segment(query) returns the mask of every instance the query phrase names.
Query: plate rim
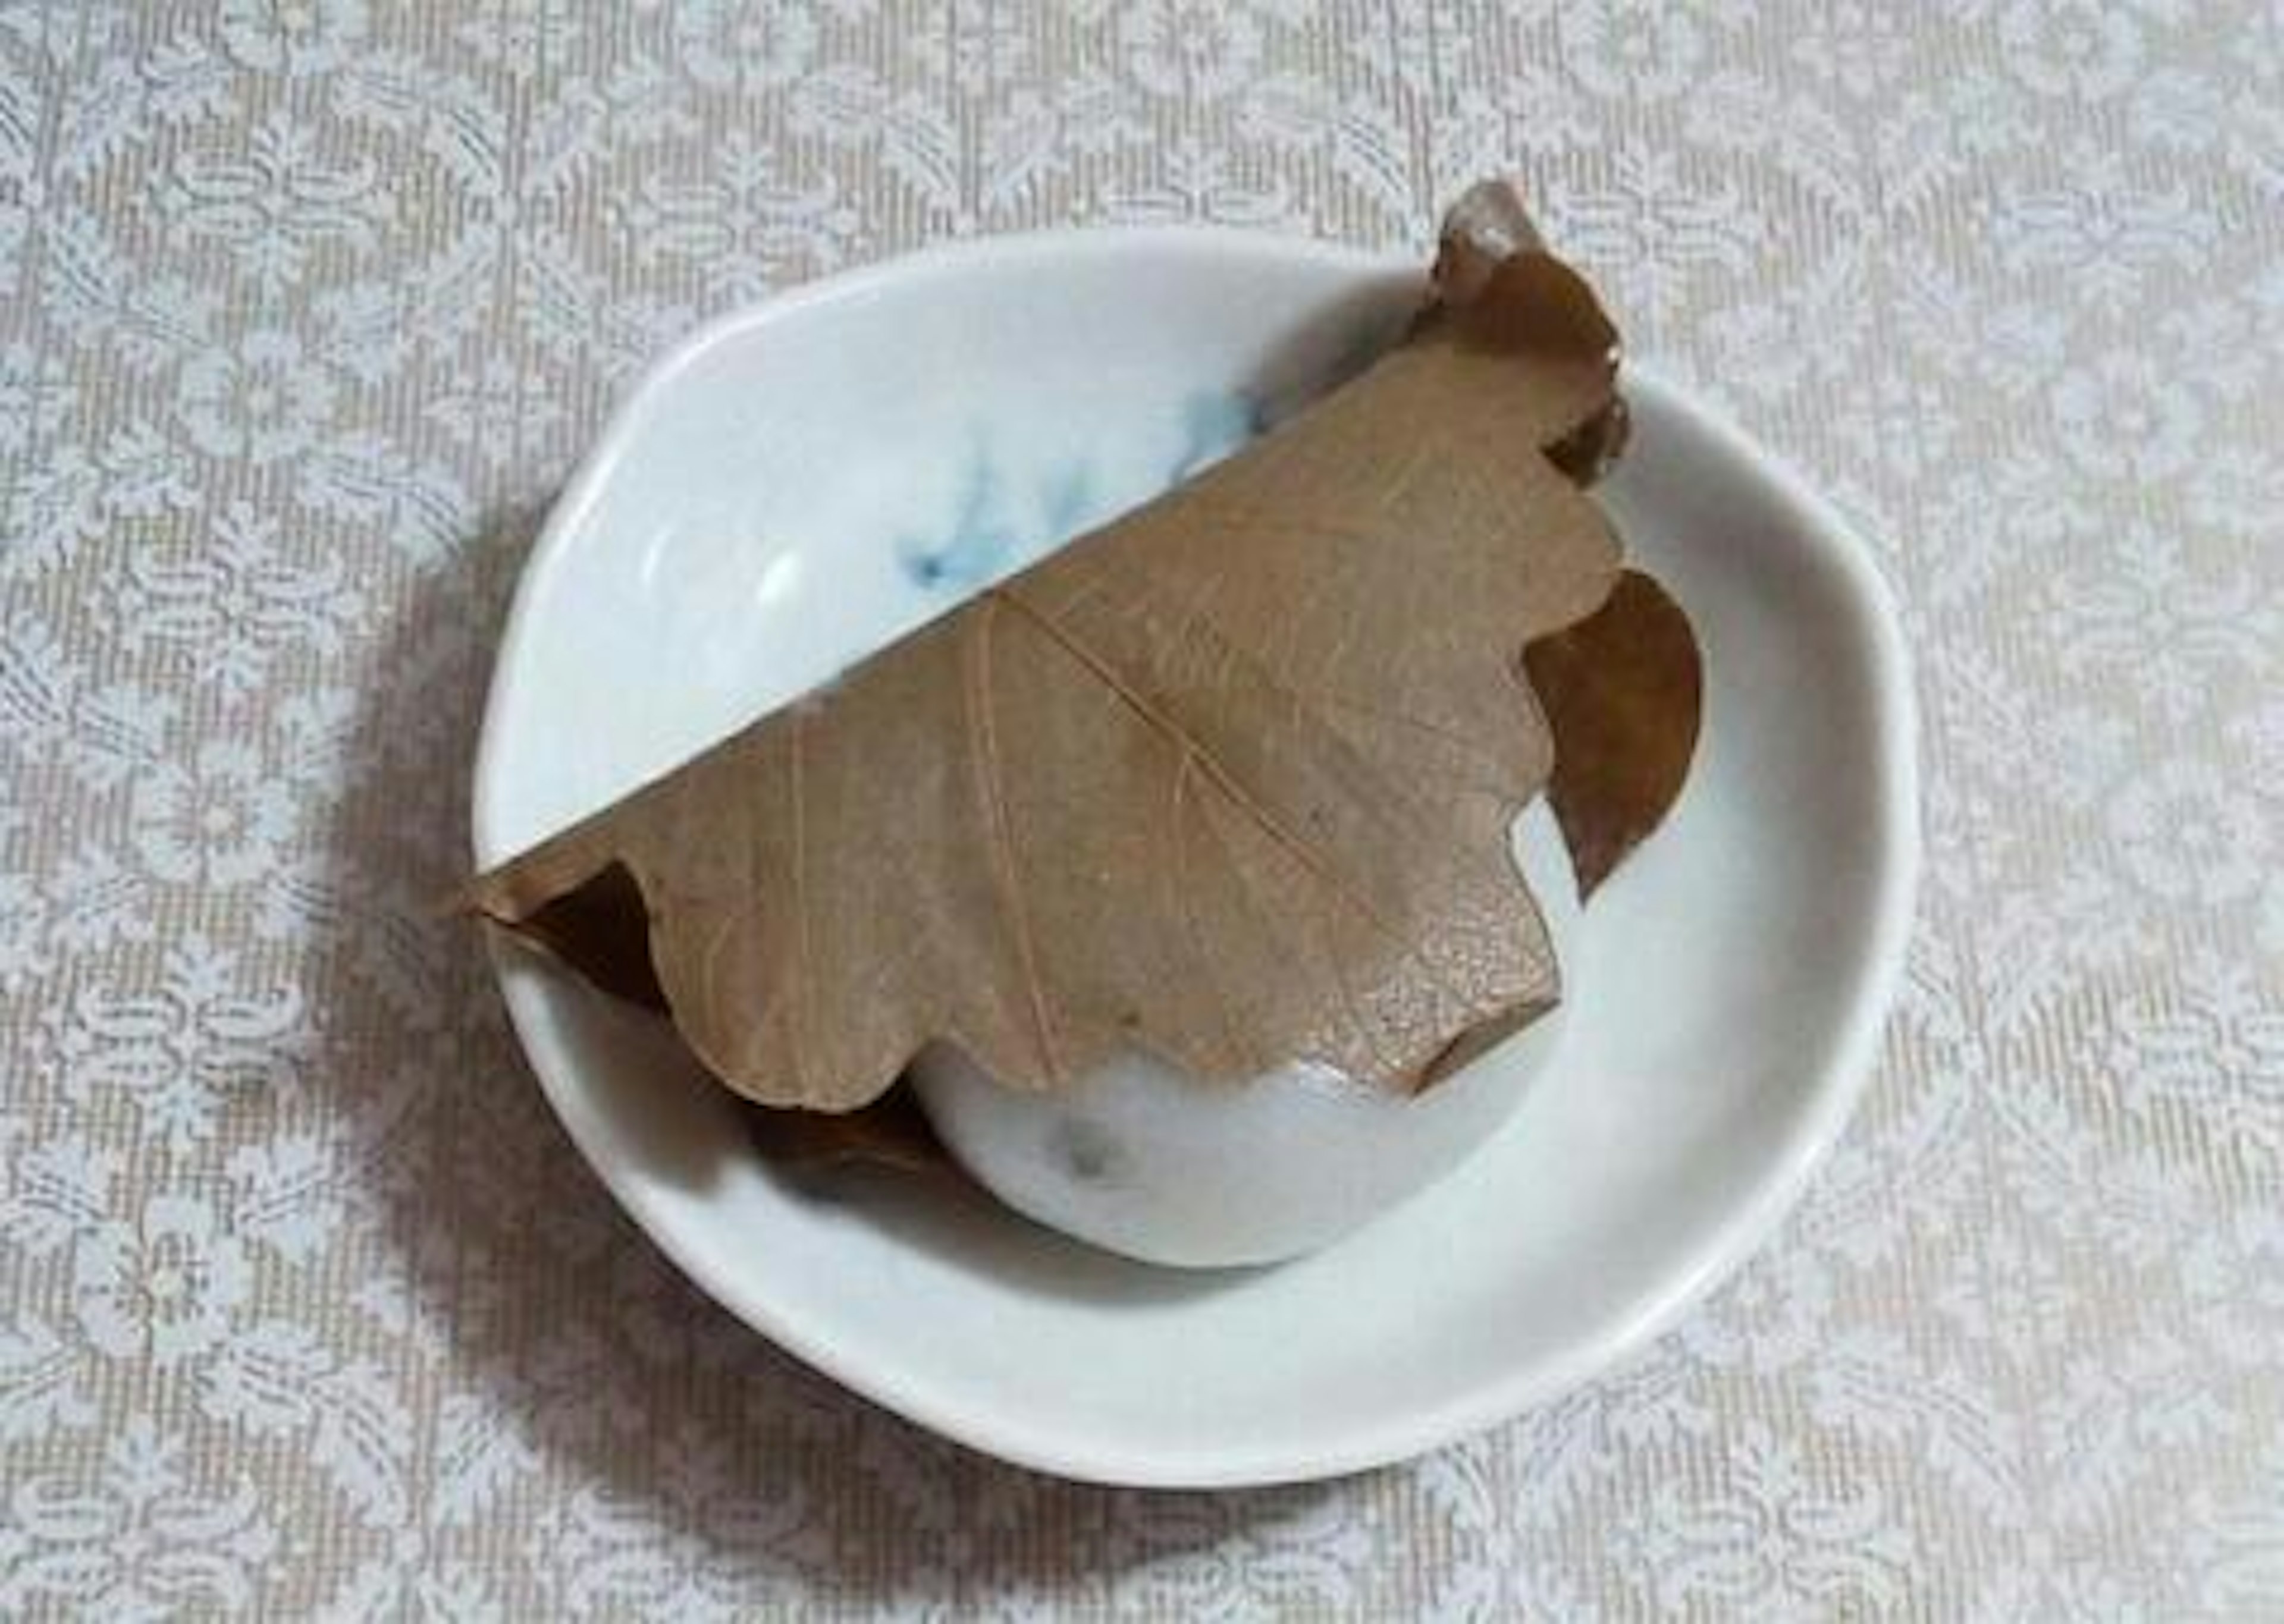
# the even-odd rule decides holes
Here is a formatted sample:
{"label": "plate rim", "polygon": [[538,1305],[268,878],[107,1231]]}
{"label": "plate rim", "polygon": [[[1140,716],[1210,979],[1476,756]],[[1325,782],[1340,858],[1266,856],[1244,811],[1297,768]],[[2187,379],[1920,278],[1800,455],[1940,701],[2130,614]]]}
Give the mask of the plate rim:
{"label": "plate rim", "polygon": [[[520,983],[533,957],[497,930],[487,933],[490,960],[524,1058],[557,1118],[609,1194],[688,1280],[751,1329],[855,1394],[943,1437],[1029,1470],[1099,1485],[1167,1488],[1233,1488],[1321,1480],[1411,1459],[1508,1420],[1608,1370],[1672,1326],[1768,1243],[1841,1135],[1863,1096],[1905,964],[1921,859],[1918,694],[1894,595],[1866,543],[1826,497],[1698,393],[1629,356],[1624,387],[1673,411],[1766,498],[1788,510],[1842,588],[1866,682],[1881,811],[1872,929],[1841,1030],[1778,1150],[1720,1225],[1718,1242],[1645,1297],[1631,1316],[1563,1355],[1528,1364],[1430,1406],[1414,1407],[1329,1439],[1302,1459],[1291,1450],[1145,1453],[1036,1436],[989,1411],[943,1401],[786,1317],[702,1262],[634,1179],[616,1173],[612,1134],[536,1054]],[[652,403],[711,350],[762,327],[931,276],[1044,257],[1169,251],[1315,265],[1361,277],[1420,276],[1416,262],[1304,237],[1200,225],[1074,227],[942,244],[821,278],[714,317],[674,344],[627,389],[549,512],[520,567],[492,670],[478,736],[471,802],[472,850],[479,866],[506,854],[491,831],[497,798],[494,744],[518,686],[529,595],[584,521]]]}

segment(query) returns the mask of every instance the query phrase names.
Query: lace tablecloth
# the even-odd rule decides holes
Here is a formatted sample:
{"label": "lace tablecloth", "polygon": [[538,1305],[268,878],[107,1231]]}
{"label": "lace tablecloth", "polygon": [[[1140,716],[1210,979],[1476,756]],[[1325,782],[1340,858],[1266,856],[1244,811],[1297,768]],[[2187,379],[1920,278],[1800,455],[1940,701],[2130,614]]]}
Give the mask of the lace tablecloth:
{"label": "lace tablecloth", "polygon": [[[2246,1617],[2284,1612],[2284,10],[2178,0],[1962,0],[1955,6],[1346,4],[741,4],[9,1],[0,20],[0,1612],[705,1617],[772,1608],[1169,1615]],[[433,908],[463,865],[471,732],[505,593],[544,503],[636,368],[710,311],[934,238],[1075,221],[1203,218],[1418,249],[1465,181],[1521,173],[1557,239],[1607,287],[1638,350],[1709,392],[1811,473],[1873,538],[1905,605],[1924,697],[1929,867],[1908,988],[1861,1117],[1782,1238],[1683,1328],[1607,1380],[1416,1465],[1311,1489],[1210,1497],[1076,1489],[972,1458],[833,1390],[700,1300],[616,1213],[525,1076],[471,942]]]}

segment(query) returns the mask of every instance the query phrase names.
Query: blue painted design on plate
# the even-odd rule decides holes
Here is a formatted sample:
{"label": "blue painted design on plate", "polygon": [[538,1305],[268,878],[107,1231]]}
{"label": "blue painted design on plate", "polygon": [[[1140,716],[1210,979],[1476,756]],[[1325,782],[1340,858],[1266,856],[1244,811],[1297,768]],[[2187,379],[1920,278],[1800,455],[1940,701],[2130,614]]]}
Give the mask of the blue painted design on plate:
{"label": "blue painted design on plate", "polygon": [[[899,561],[912,584],[931,593],[961,597],[1035,560],[1060,542],[1104,519],[1105,480],[1083,458],[1069,459],[1051,468],[1027,494],[1013,490],[1000,461],[980,441],[966,461],[956,511],[947,528],[935,537],[904,537],[896,544]],[[1182,446],[1163,478],[1162,488],[1179,483],[1254,438],[1264,426],[1259,406],[1242,394],[1199,391],[1181,406]]]}
{"label": "blue painted design on plate", "polygon": [[1020,541],[1005,513],[1004,481],[989,455],[980,447],[969,458],[959,503],[948,533],[932,542],[908,538],[898,543],[899,558],[909,578],[924,589],[961,591],[979,585],[997,575]]}

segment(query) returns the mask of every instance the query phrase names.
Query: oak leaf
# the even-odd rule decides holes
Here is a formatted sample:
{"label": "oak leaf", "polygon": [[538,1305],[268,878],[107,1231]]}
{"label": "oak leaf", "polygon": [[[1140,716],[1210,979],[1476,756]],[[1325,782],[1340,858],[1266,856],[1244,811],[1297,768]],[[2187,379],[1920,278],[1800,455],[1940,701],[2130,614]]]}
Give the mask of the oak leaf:
{"label": "oak leaf", "polygon": [[[1597,463],[1615,435],[1615,334],[1584,282],[1522,232],[1508,194],[1477,191],[1451,216],[1428,303],[1405,342],[1261,441],[864,660],[830,687],[775,713],[473,883],[473,907],[540,937],[609,985],[665,1007],[696,1056],[736,1090],[769,1105],[849,1112],[882,1095],[923,1043],[955,1043],[1010,1087],[1051,1088],[1137,1047],[1202,1077],[1240,1079],[1299,1058],[1402,1090],[1419,1086],[1469,1034],[1521,1026],[1560,996],[1559,967],[1508,843],[1511,820],[1548,782],[1552,738],[1516,659],[1520,647],[1592,614],[1613,588],[1620,551],[1603,518],[1550,454]],[[600,952],[639,917],[649,952]]]}

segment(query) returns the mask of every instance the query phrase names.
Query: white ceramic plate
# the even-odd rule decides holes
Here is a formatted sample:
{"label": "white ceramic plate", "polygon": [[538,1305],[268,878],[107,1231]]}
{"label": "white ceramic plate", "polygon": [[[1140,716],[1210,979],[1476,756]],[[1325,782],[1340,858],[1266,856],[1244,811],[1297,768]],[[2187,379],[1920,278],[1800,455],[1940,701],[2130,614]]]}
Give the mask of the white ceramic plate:
{"label": "white ceramic plate", "polygon": [[[1601,1369],[1672,1320],[1765,1237],[1843,1124],[1868,1063],[1905,940],[1917,854],[1912,711],[1905,657],[1885,590],[1833,511],[1682,393],[1630,366],[1637,438],[1607,497],[1637,558],[1661,575],[1693,615],[1707,655],[1707,730],[1691,784],[1671,824],[1593,902],[1564,1050],[1512,1123],[1456,1174],[1325,1253],[1273,1269],[1194,1276],[1128,1263],[1061,1239],[989,1203],[865,1173],[823,1194],[782,1177],[750,1152],[738,1107],[661,1031],[505,942],[497,964],[513,1023],[551,1101],[615,1196],[690,1277],[750,1324],[863,1394],[982,1450],[1068,1476],[1132,1485],[1231,1485],[1322,1477],[1405,1457],[1501,1420]],[[808,288],[707,328],[665,361],[634,394],[560,501],[528,565],[499,657],[476,767],[475,855],[494,862],[659,772],[1068,534],[1148,495],[1388,340],[1420,295],[1416,272],[1326,246],[1199,230],[1015,238],[937,252]]]}

